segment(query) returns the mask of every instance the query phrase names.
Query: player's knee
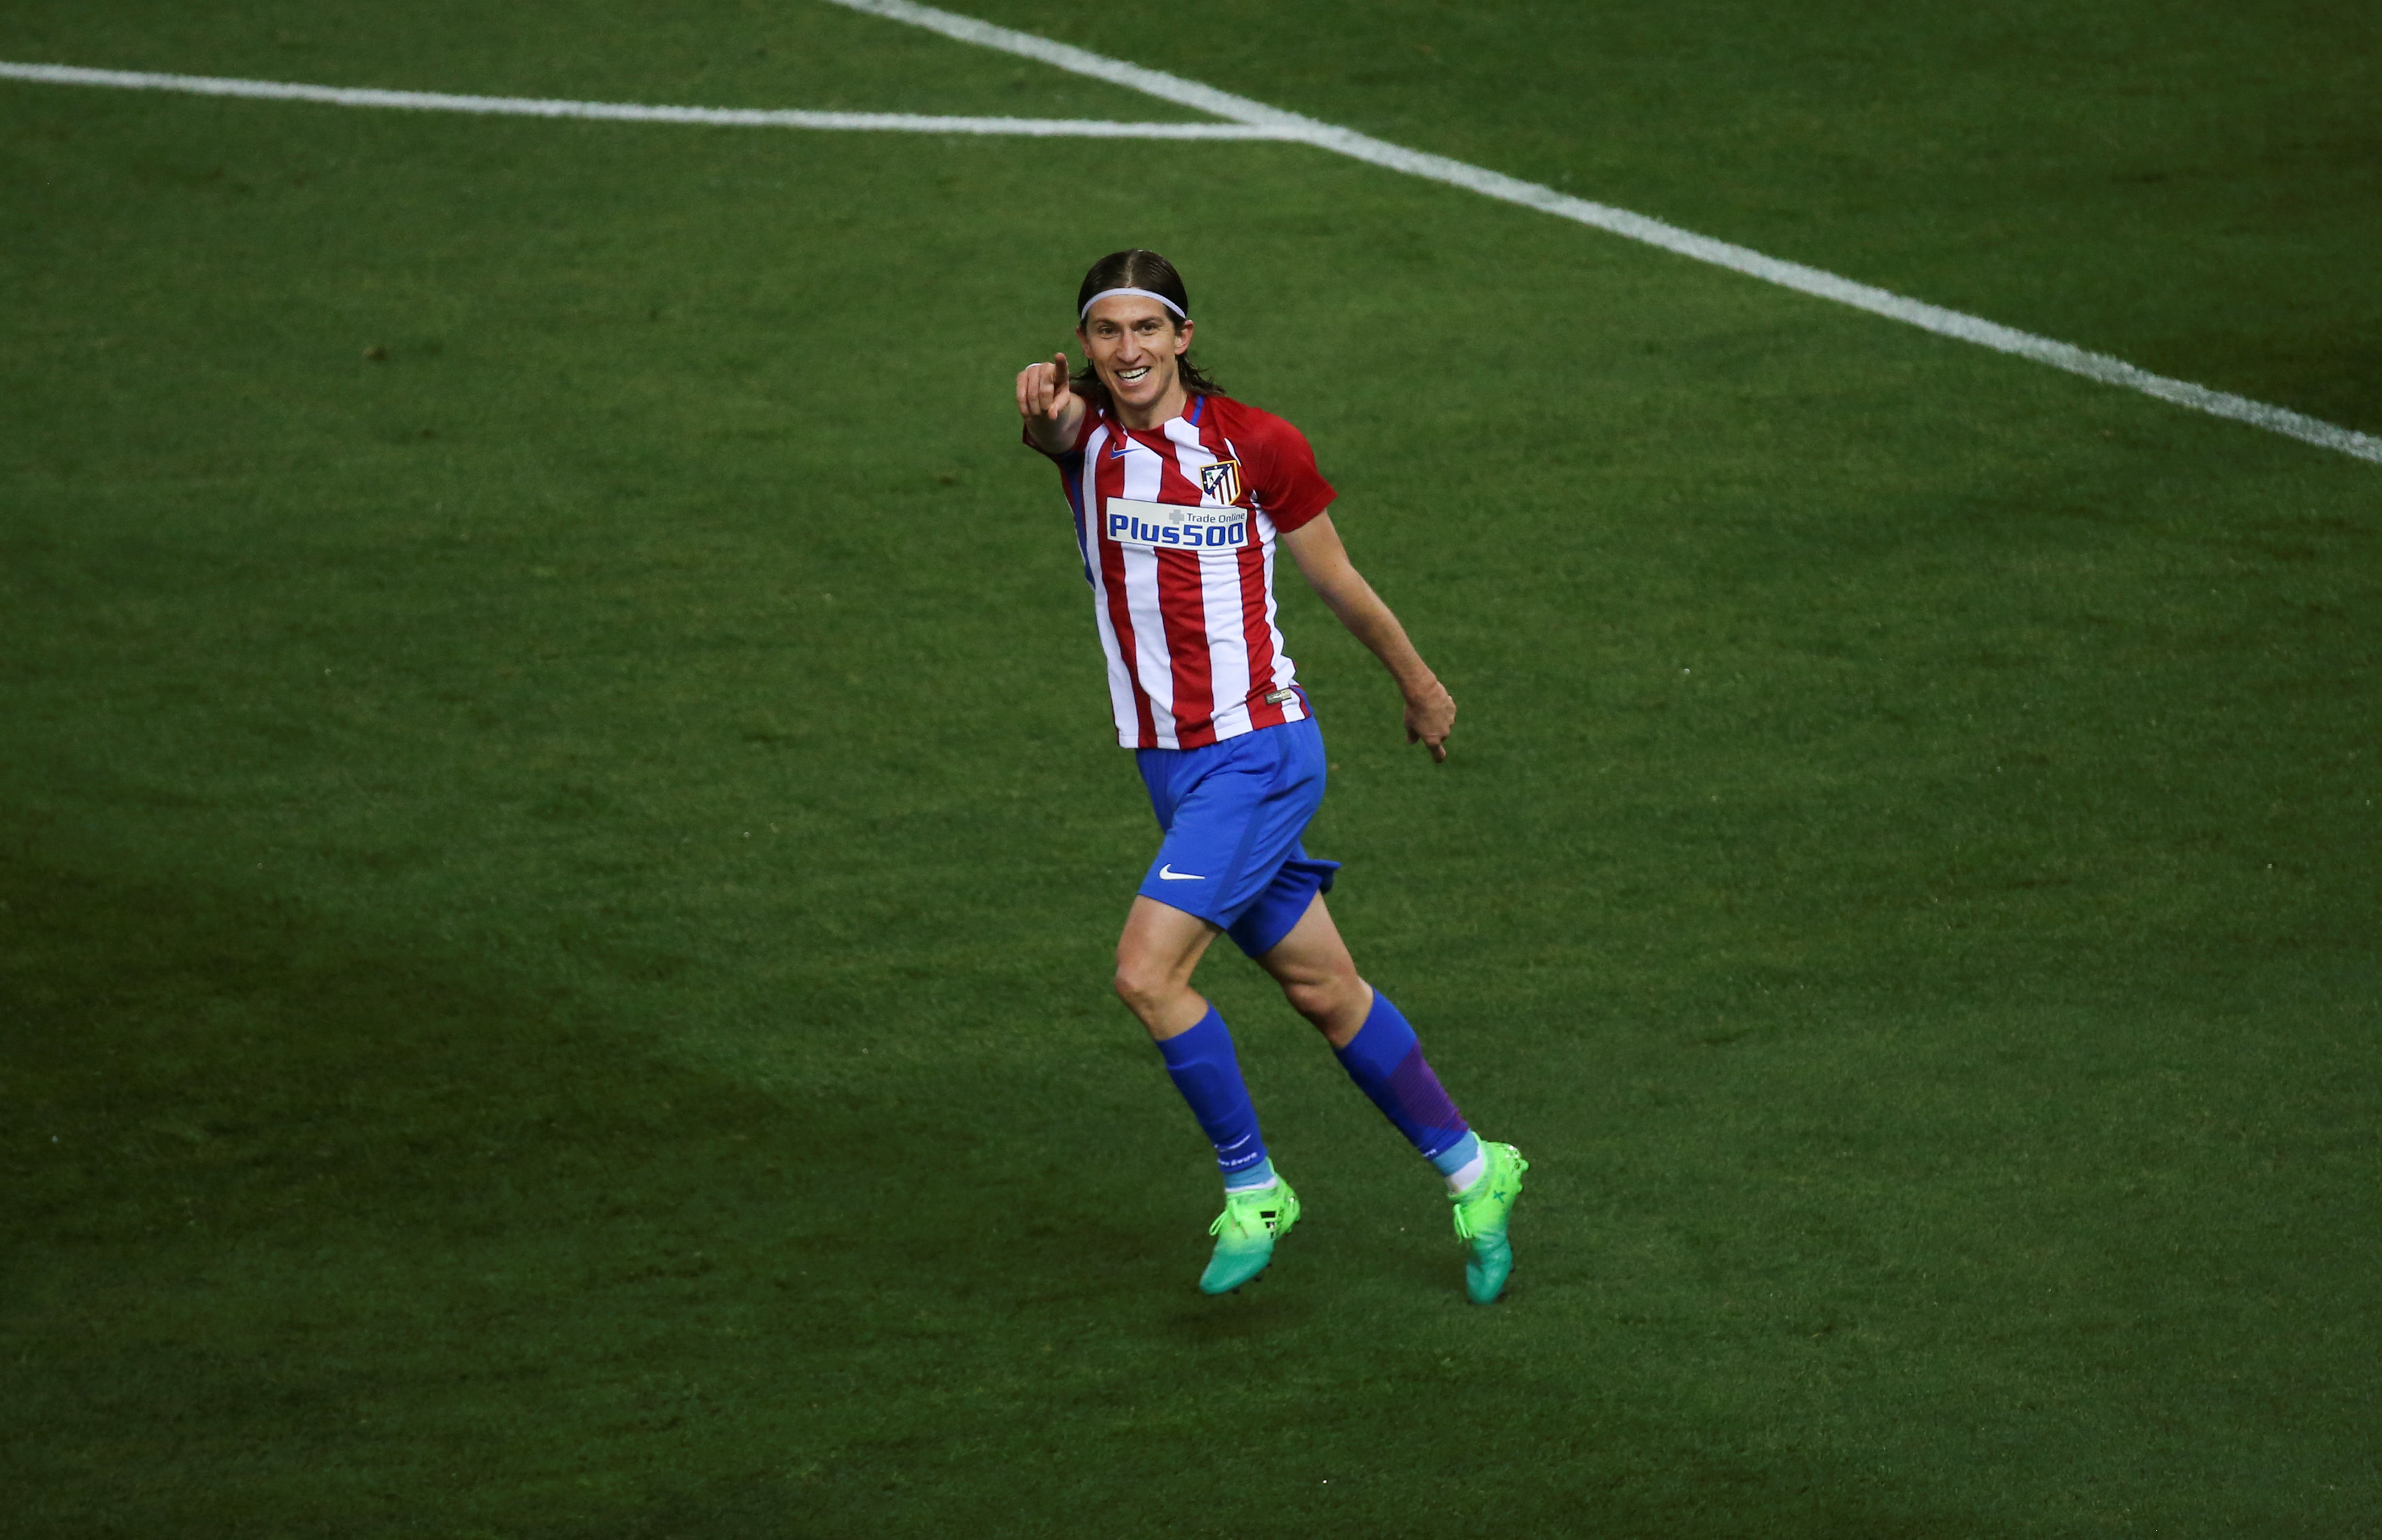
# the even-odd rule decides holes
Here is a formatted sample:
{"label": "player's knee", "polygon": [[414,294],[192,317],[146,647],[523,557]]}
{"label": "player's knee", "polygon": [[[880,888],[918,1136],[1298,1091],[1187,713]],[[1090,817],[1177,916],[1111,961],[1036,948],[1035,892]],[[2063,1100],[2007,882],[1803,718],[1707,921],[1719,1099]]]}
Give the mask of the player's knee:
{"label": "player's knee", "polygon": [[1168,982],[1162,972],[1136,959],[1120,957],[1112,982],[1115,993],[1125,1005],[1145,1020],[1162,1004],[1168,991]]}
{"label": "player's knee", "polygon": [[1320,1027],[1336,1022],[1346,1014],[1365,986],[1353,971],[1283,981],[1283,993],[1288,1003],[1306,1019]]}

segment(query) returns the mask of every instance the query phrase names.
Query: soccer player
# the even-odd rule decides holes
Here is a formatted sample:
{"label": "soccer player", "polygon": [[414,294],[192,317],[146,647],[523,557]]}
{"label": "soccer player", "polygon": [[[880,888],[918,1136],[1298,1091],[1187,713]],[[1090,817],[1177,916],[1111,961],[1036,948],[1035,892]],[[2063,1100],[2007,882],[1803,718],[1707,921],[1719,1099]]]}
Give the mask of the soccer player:
{"label": "soccer player", "polygon": [[1201,1289],[1226,1293],[1260,1274],[1300,1215],[1299,1199],[1271,1163],[1224,1021],[1189,979],[1217,934],[1226,934],[1278,982],[1290,1004],[1322,1033],[1353,1080],[1446,1180],[1472,1302],[1493,1302],[1512,1268],[1507,1222],[1529,1165],[1513,1146],[1480,1141],[1451,1102],[1400,1010],[1359,975],[1324,901],[1338,863],[1308,856],[1300,839],[1323,794],[1326,765],[1320,735],[1277,627],[1271,582],[1279,546],[1344,625],[1384,664],[1404,693],[1406,735],[1443,763],[1456,707],[1388,608],[1352,565],[1326,509],[1334,496],[1302,434],[1283,420],[1225,397],[1187,356],[1195,330],[1182,277],[1159,253],[1135,249],[1095,263],[1079,287],[1077,337],[1088,362],[1071,379],[1064,353],[1020,372],[1015,386],[1025,442],[1056,462],[1073,514],[1121,745],[1134,749],[1162,836],[1118,941],[1115,989],[1150,1033],[1176,1086],[1214,1148],[1226,1192]]}

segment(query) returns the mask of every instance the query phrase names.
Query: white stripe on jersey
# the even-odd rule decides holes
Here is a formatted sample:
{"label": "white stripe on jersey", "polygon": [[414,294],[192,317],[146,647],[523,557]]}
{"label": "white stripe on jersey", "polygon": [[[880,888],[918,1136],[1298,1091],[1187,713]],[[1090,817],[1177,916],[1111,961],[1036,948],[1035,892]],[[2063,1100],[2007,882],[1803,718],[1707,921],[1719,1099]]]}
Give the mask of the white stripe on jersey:
{"label": "white stripe on jersey", "polygon": [[1078,477],[1079,505],[1084,510],[1084,560],[1093,586],[1096,624],[1106,658],[1106,671],[1113,721],[1121,725],[1121,737],[1138,717],[1133,683],[1111,620],[1107,577],[1099,551],[1101,506],[1097,485],[1097,466],[1112,431],[1101,424],[1088,436]]}
{"label": "white stripe on jersey", "polygon": [[[1276,605],[1273,587],[1277,542],[1271,519],[1260,511],[1256,518],[1262,531],[1264,600],[1264,622],[1271,635],[1273,658],[1271,684],[1277,689],[1288,686],[1295,678],[1295,667],[1284,648],[1284,642],[1276,621]],[[1304,715],[1297,701],[1285,703],[1284,710],[1291,720],[1300,720]]]}

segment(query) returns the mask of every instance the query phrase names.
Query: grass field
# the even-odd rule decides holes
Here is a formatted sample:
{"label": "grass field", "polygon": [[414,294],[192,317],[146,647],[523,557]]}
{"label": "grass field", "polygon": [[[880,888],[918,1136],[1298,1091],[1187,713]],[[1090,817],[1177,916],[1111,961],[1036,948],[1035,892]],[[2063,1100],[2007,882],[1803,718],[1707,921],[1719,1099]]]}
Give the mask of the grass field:
{"label": "grass field", "polygon": [[[2381,1529],[2382,468],[1890,324],[1528,212],[1288,144],[1100,143],[474,119],[0,84],[0,1535],[873,1536],[889,1534],[2354,1535]],[[2364,430],[2382,426],[2382,20],[2347,6],[1989,4],[1955,17],[1857,6],[972,4],[984,16]],[[1178,261],[1225,386],[1305,427],[1342,494],[1337,524],[1465,708],[1444,769],[1400,742],[1395,691],[1304,592],[1283,607],[1337,772],[1310,846],[1345,862],[1334,911],[1473,1119],[1534,1160],[1507,1302],[1469,1308],[1435,1182],[1245,962],[1207,965],[1305,1220],[1256,1289],[1200,1298],[1213,1163],[1106,978],[1114,931],[1154,837],[1130,758],[1110,746],[1098,648],[1053,479],[1016,444],[1009,377],[1062,341],[1083,266],[1127,243]],[[1167,104],[822,4],[25,4],[0,14],[0,58],[422,90],[758,106],[1181,119]]]}

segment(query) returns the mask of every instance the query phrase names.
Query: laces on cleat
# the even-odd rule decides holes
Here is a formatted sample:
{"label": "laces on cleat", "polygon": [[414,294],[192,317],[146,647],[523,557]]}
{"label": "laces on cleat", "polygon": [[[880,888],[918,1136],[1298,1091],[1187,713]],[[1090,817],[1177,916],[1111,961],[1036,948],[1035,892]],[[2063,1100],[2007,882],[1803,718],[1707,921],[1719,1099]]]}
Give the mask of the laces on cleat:
{"label": "laces on cleat", "polygon": [[1269,1235],[1278,1231],[1283,1206],[1271,1189],[1267,1192],[1267,1206],[1259,1207],[1257,1203],[1240,1194],[1228,1194],[1226,1207],[1209,1226],[1209,1235],[1222,1236],[1227,1227],[1238,1216],[1241,1222],[1234,1228],[1249,1229],[1253,1219],[1255,1228]]}

